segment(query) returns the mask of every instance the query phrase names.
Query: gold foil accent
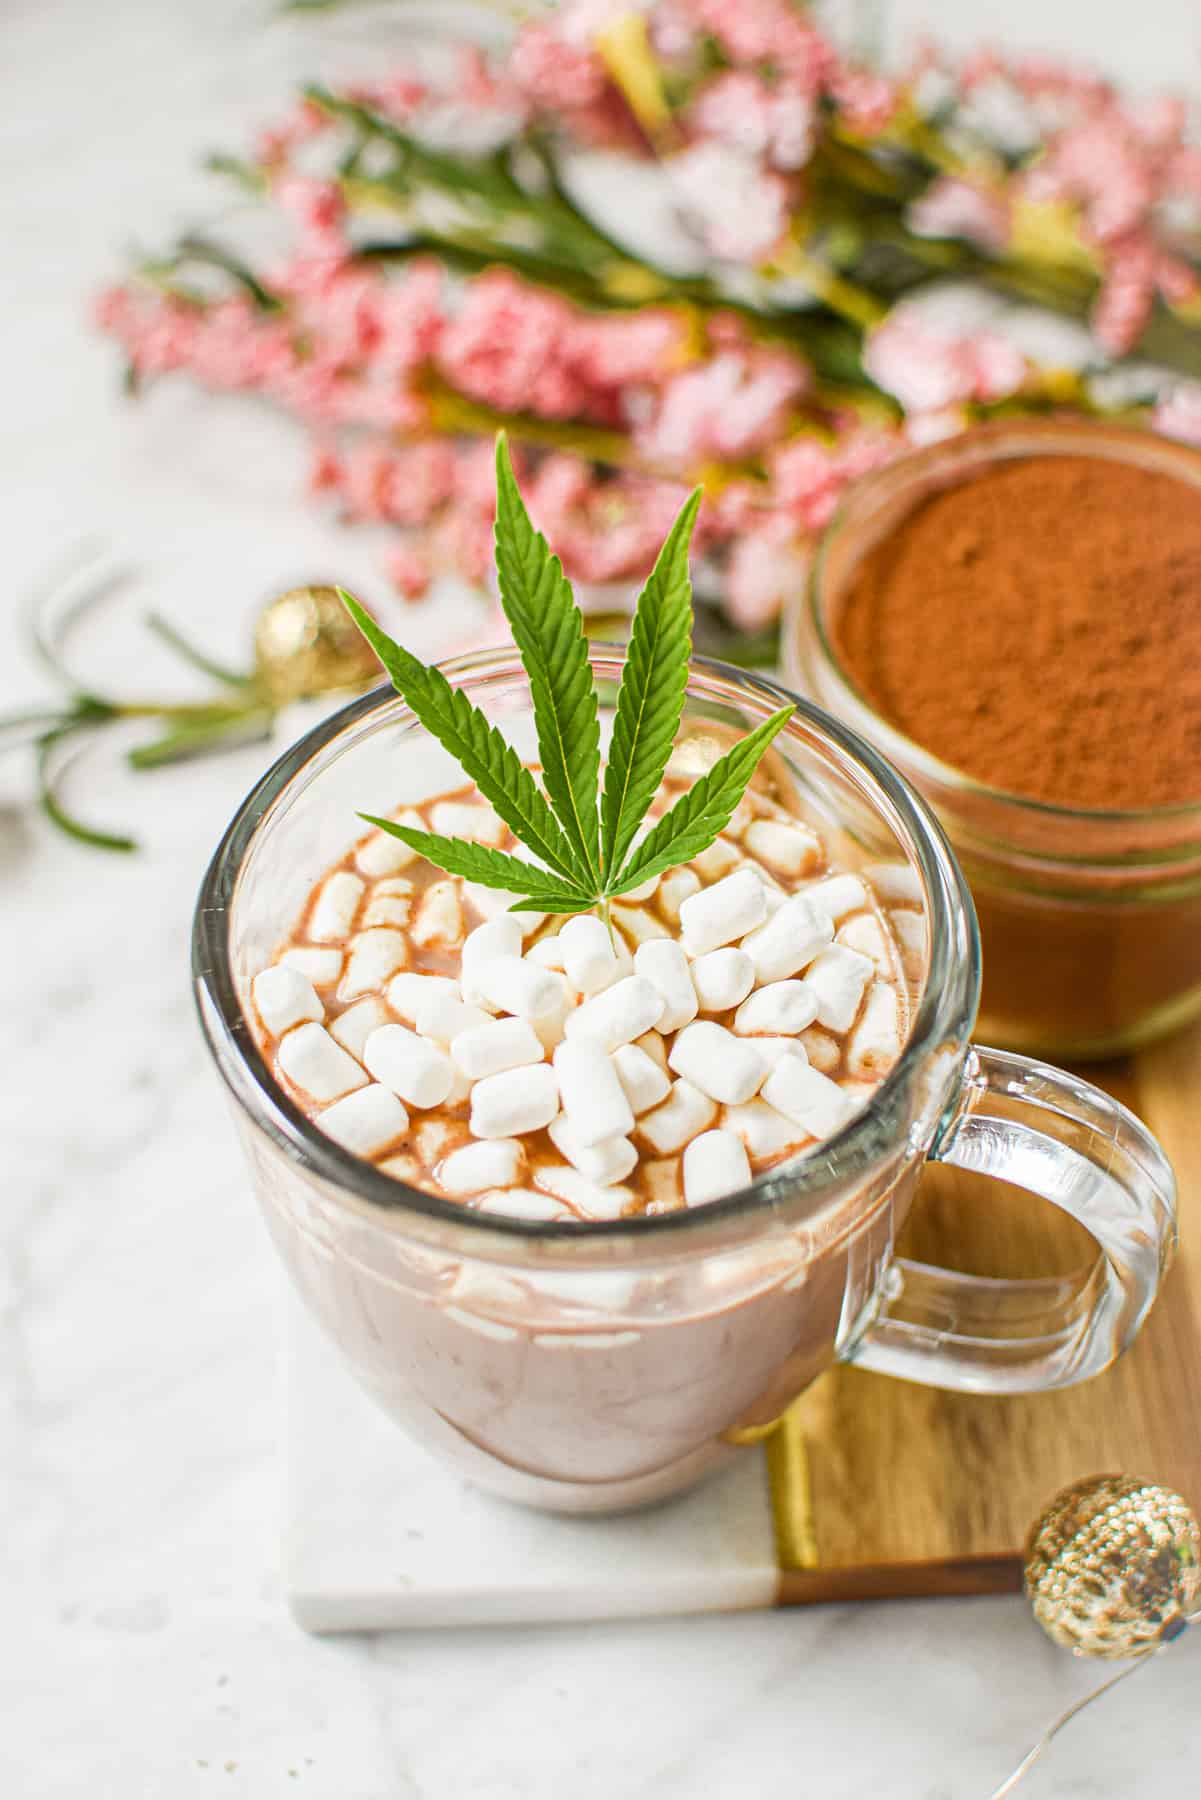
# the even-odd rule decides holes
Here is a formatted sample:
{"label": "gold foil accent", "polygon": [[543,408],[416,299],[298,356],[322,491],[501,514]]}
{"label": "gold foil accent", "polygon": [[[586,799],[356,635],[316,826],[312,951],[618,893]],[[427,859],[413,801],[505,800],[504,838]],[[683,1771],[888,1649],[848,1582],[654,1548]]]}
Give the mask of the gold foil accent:
{"label": "gold foil accent", "polygon": [[767,1431],[764,1445],[775,1530],[777,1565],[782,1570],[812,1570],[820,1567],[820,1561],[806,1438],[802,1427],[799,1400]]}
{"label": "gold foil accent", "polygon": [[273,600],[261,611],[255,631],[256,678],[273,706],[281,707],[295,701],[346,688],[362,688],[383,677],[376,656],[347,613],[335,587],[313,586],[292,589]]}

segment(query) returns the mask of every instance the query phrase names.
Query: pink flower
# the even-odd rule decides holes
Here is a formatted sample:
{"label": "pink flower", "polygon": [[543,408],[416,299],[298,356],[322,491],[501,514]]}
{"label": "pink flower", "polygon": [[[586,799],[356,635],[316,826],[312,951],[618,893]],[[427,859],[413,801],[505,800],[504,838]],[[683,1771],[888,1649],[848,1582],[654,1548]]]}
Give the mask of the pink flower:
{"label": "pink flower", "polygon": [[412,602],[422,598],[427,591],[431,578],[431,571],[427,557],[408,541],[403,541],[391,547],[386,558],[386,570],[393,584],[406,600]]}
{"label": "pink flower", "polygon": [[791,354],[761,351],[754,353],[722,352],[705,362],[688,367],[665,384],[656,416],[636,434],[640,449],[650,460],[672,467],[684,467],[710,456],[733,459],[752,453],[778,434],[788,408],[803,394],[809,382],[808,368]]}
{"label": "pink flower", "polygon": [[950,177],[938,177],[909,208],[908,219],[911,229],[921,236],[939,238],[961,238],[991,251],[1003,250],[1009,235],[1009,220],[1007,207],[1001,200],[965,181]]}
{"label": "pink flower", "polygon": [[760,160],[743,151],[712,141],[702,141],[667,160],[665,166],[683,204],[682,210],[711,253],[718,258],[740,263],[757,263],[766,260],[779,245],[788,224],[790,189],[783,176],[765,170]]}
{"label": "pink flower", "polygon": [[1101,289],[1094,306],[1091,325],[1098,342],[1113,356],[1127,354],[1137,342],[1150,315],[1155,295],[1155,263],[1153,254],[1146,243],[1136,240],[1122,248],[1114,247],[1114,255],[1107,268]]}
{"label": "pink flower", "polygon": [[714,139],[782,170],[794,170],[804,165],[812,151],[814,131],[814,98],[796,83],[772,87],[750,72],[726,71],[703,85],[688,112],[689,129],[700,138]]}
{"label": "pink flower", "polygon": [[785,603],[804,583],[808,560],[797,545],[770,528],[757,534],[740,537],[732,547],[726,568],[723,595],[730,618],[745,631],[762,630],[777,617]]}
{"label": "pink flower", "polygon": [[438,349],[438,363],[443,375],[465,394],[503,412],[532,411],[547,417],[568,418],[581,412],[582,384],[565,368],[559,352],[570,321],[570,309],[561,298],[527,285],[505,270],[487,272],[468,287],[459,316],[445,328]]}
{"label": "pink flower", "polygon": [[886,128],[896,113],[901,97],[897,84],[885,77],[862,70],[847,68],[836,71],[829,85],[830,92],[840,111],[841,123],[850,131],[861,137],[875,136]]}
{"label": "pink flower", "polygon": [[1201,383],[1181,381],[1173,384],[1157,403],[1152,420],[1154,429],[1166,436],[1201,447]]}
{"label": "pink flower", "polygon": [[1017,391],[1025,379],[1026,366],[1023,354],[997,333],[986,330],[959,334],[924,317],[919,303],[900,303],[869,336],[863,354],[863,366],[877,384],[895,396],[908,413],[935,411],[974,400],[995,401]]}

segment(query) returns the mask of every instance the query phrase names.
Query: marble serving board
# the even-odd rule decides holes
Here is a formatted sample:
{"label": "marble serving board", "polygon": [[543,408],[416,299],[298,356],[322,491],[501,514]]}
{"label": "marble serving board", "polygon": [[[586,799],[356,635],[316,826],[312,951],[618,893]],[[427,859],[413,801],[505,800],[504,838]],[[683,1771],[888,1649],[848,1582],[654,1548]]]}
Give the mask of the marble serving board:
{"label": "marble serving board", "polygon": [[[1052,1395],[994,1399],[924,1389],[845,1367],[828,1372],[806,1395],[773,1446],[748,1448],[730,1468],[676,1502],[611,1519],[549,1517],[491,1499],[448,1471],[395,1427],[355,1385],[325,1340],[294,1302],[287,1315],[288,1493],[283,1573],[294,1616],[312,1632],[573,1620],[727,1610],[897,1595],[1004,1592],[1019,1587],[1022,1543],[1043,1502],[1070,1480],[1107,1469],[1167,1482],[1201,1508],[1201,1027],[1121,1063],[1088,1071],[1148,1121],[1173,1159],[1181,1189],[1181,1247],[1163,1293],[1138,1343],[1119,1364],[1086,1386]],[[1084,1232],[1026,1195],[941,1168],[925,1180],[903,1247],[908,1254],[990,1275],[1068,1272],[1090,1256]],[[783,1453],[803,1459],[808,1497],[803,1537],[777,1528],[769,1472]]]}

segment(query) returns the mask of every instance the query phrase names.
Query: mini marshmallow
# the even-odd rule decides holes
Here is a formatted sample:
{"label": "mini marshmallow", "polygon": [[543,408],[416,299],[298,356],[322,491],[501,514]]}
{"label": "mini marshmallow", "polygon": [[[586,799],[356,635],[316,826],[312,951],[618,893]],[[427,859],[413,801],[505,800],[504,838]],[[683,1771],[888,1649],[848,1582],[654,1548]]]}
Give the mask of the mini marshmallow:
{"label": "mini marshmallow", "polygon": [[840,1063],[842,1052],[839,1042],[814,1025],[802,1032],[795,1041],[795,1049],[816,1068],[826,1074],[832,1073]]}
{"label": "mini marshmallow", "polygon": [[562,1107],[568,1119],[573,1137],[583,1146],[590,1147],[612,1137],[624,1137],[634,1126],[634,1115],[615,1068],[606,1051],[591,1038],[566,1039],[555,1051],[553,1061]]}
{"label": "mini marshmallow", "polygon": [[559,934],[550,934],[533,944],[526,953],[528,959],[541,967],[557,972],[563,972],[565,968],[564,953]]}
{"label": "mini marshmallow", "polygon": [[414,1024],[418,1034],[445,1047],[461,1034],[489,1023],[489,1015],[480,1009],[441,992],[419,996],[414,1009]]}
{"label": "mini marshmallow", "polygon": [[471,1079],[467,1076],[452,1062],[453,1074],[451,1087],[444,1103],[447,1108],[457,1107],[470,1098],[472,1087]]}
{"label": "mini marshmallow", "polygon": [[717,1200],[750,1184],[751,1173],[746,1149],[741,1138],[732,1131],[717,1129],[704,1132],[687,1146],[683,1159],[683,1177],[686,1203],[691,1206]]}
{"label": "mini marshmallow", "polygon": [[817,1022],[833,1031],[844,1032],[850,1028],[858,1011],[865,987],[875,970],[869,959],[841,945],[832,945],[820,953],[807,970],[806,981],[817,997]]}
{"label": "mini marshmallow", "polygon": [[827,1137],[839,1129],[855,1108],[836,1083],[799,1058],[788,1057],[780,1062],[764,1084],[762,1097],[767,1103],[802,1127],[812,1136],[819,1139]]}
{"label": "mini marshmallow", "polygon": [[669,1056],[669,1067],[714,1100],[730,1105],[749,1100],[763,1082],[768,1068],[748,1040],[739,1038],[723,1027],[711,1021],[698,1021],[679,1032]]}
{"label": "mini marshmallow", "polygon": [[863,908],[867,903],[868,896],[862,882],[854,875],[842,874],[828,877],[805,888],[802,896],[837,922],[847,914]]}
{"label": "mini marshmallow", "polygon": [[638,1121],[637,1130],[659,1155],[666,1156],[680,1150],[697,1135],[711,1125],[717,1114],[716,1104],[689,1081],[680,1079],[672,1084],[670,1095],[663,1105],[645,1115]]}
{"label": "mini marshmallow", "polygon": [[444,948],[452,948],[460,945],[464,930],[459,885],[454,879],[434,882],[426,891],[422,899],[412,931],[413,941],[424,949],[434,945]]}
{"label": "mini marshmallow", "polygon": [[635,975],[623,979],[586,1002],[570,1014],[566,1022],[566,1038],[568,1042],[578,1037],[591,1037],[605,1050],[610,1052],[642,1035],[657,1024],[664,1011],[664,1002],[658,990],[645,978]]}
{"label": "mini marshmallow", "polygon": [[412,907],[412,901],[404,896],[385,893],[373,893],[369,898],[363,912],[361,923],[365,927],[381,926],[402,927],[408,924]]}
{"label": "mini marshmallow", "polygon": [[524,1019],[508,1018],[486,1019],[456,1035],[450,1043],[450,1054],[456,1066],[473,1082],[509,1070],[541,1063],[544,1055],[543,1046],[529,1023]]}
{"label": "mini marshmallow", "polygon": [[423,1000],[438,994],[454,1000],[460,1000],[459,983],[452,978],[426,975],[414,972],[403,972],[394,976],[387,986],[386,995],[389,1006],[399,1017],[411,1024],[415,1024],[417,1008]]}
{"label": "mini marshmallow", "polygon": [[910,910],[893,910],[888,915],[890,927],[899,950],[904,971],[909,978],[916,981],[923,975],[927,951],[927,927],[924,913]]}
{"label": "mini marshmallow", "polygon": [[869,1078],[881,1076],[892,1066],[900,1052],[899,1006],[897,993],[889,983],[877,979],[871,986],[863,1012],[851,1039],[847,1060],[848,1071],[854,1077]]}
{"label": "mini marshmallow", "polygon": [[598,1186],[605,1187],[624,1180],[638,1164],[638,1154],[627,1136],[608,1137],[593,1145],[582,1145],[564,1113],[550,1124],[548,1135],[558,1151],[577,1171]]}
{"label": "mini marshmallow", "polygon": [[338,870],[327,877],[317,892],[309,918],[307,936],[317,942],[337,941],[346,937],[353,927],[365,885],[361,878],[345,870]]}
{"label": "mini marshmallow", "polygon": [[448,837],[465,839],[497,848],[503,843],[506,830],[504,823],[489,806],[441,800],[430,809],[431,828],[434,833]]}
{"label": "mini marshmallow", "polygon": [[712,845],[692,859],[692,866],[706,881],[715,882],[735,868],[741,860],[741,853],[738,847],[719,835]]}
{"label": "mini marshmallow", "polygon": [[756,1034],[754,1038],[754,1048],[769,1070],[774,1068],[785,1055],[796,1055],[806,1061],[806,1054],[802,1035],[795,1037],[764,1036]]}
{"label": "mini marshmallow", "polygon": [[408,1112],[395,1094],[378,1084],[371,1084],[347,1095],[319,1115],[316,1122],[322,1131],[352,1153],[364,1157],[372,1157],[384,1150],[408,1129]]}
{"label": "mini marshmallow", "polygon": [[551,1065],[542,1064],[510,1070],[480,1080],[472,1087],[470,1127],[473,1136],[483,1139],[506,1138],[541,1129],[549,1125],[559,1111],[558,1083]]}
{"label": "mini marshmallow", "polygon": [[861,913],[847,920],[836,932],[835,941],[869,958],[882,975],[892,975],[896,958],[880,920],[873,914]]}
{"label": "mini marshmallow", "polygon": [[371,1075],[414,1108],[425,1109],[438,1106],[445,1102],[452,1086],[453,1070],[449,1057],[436,1046],[401,1024],[388,1024],[371,1033],[364,1046],[364,1062]]}
{"label": "mini marshmallow", "polygon": [[727,1108],[723,1115],[723,1125],[741,1138],[750,1156],[760,1159],[777,1156],[783,1151],[797,1148],[806,1141],[808,1135],[804,1128],[759,1097],[739,1106]]}
{"label": "mini marshmallow", "polygon": [[278,1045],[277,1058],[280,1069],[289,1080],[319,1102],[331,1102],[367,1084],[367,1078],[358,1062],[334,1040],[321,1024],[308,1022],[296,1027],[284,1035]]}
{"label": "mini marshmallow", "polygon": [[279,1037],[290,1028],[305,1021],[321,1021],[324,1017],[324,1007],[311,982],[298,971],[280,963],[262,970],[254,979],[252,989],[255,1004],[265,1029],[274,1037]]}
{"label": "mini marshmallow", "polygon": [[566,1019],[574,1009],[575,997],[564,976],[556,971],[550,971],[551,977],[558,985],[559,993],[554,1009],[530,1021],[532,1027],[544,1050],[552,1052],[564,1038]]}
{"label": "mini marshmallow", "polygon": [[562,1002],[562,978],[516,955],[500,955],[478,965],[473,964],[467,997],[474,1001],[478,998],[486,1006],[493,1010],[532,1020],[553,1014]]}
{"label": "mini marshmallow", "polygon": [[317,988],[334,986],[342,973],[343,954],[340,949],[303,946],[293,946],[283,953],[280,963],[301,973]]}
{"label": "mini marshmallow", "polygon": [[627,941],[638,947],[644,943],[671,938],[671,932],[653,913],[644,908],[615,902],[611,909],[613,920]]}
{"label": "mini marshmallow", "polygon": [[566,920],[558,935],[563,957],[562,967],[572,985],[584,996],[590,996],[611,985],[619,976],[618,958],[609,932],[599,918],[589,914],[581,914]]}
{"label": "mini marshmallow", "polygon": [[559,1165],[543,1165],[537,1172],[535,1179],[538,1185],[591,1218],[610,1219],[618,1217],[635,1198],[629,1187],[616,1184],[602,1186],[590,1180],[571,1167]]}
{"label": "mini marshmallow", "polygon": [[330,1028],[333,1035],[350,1054],[361,1061],[366,1039],[373,1031],[390,1022],[390,1015],[386,1006],[377,996],[370,996],[353,1004],[331,1022]]}
{"label": "mini marshmallow", "polygon": [[521,957],[523,942],[521,928],[516,915],[505,913],[473,929],[464,939],[460,952],[463,998],[473,1004],[479,1004],[478,996],[473,990],[473,981],[476,970],[499,957]]}
{"label": "mini marshmallow", "polygon": [[920,875],[915,867],[904,861],[869,864],[863,870],[863,874],[870,882],[880,900],[890,904],[906,904],[921,906],[925,898]]}
{"label": "mini marshmallow", "polygon": [[767,917],[763,885],[751,870],[739,870],[683,901],[679,911],[684,947],[694,957],[728,944],[754,930]]}
{"label": "mini marshmallow", "polygon": [[733,1022],[733,1029],[740,1034],[768,1034],[785,1036],[798,1033],[814,1022],[818,1009],[818,996],[806,981],[791,979],[766,984],[753,993],[739,1007]]}
{"label": "mini marshmallow", "polygon": [[339,999],[350,1000],[382,987],[397,970],[402,968],[408,963],[408,942],[403,932],[393,928],[380,926],[359,932],[350,942],[348,959],[338,991]]}
{"label": "mini marshmallow", "polygon": [[637,976],[649,981],[663,1000],[663,1010],[655,1027],[662,1033],[674,1032],[695,1018],[698,1010],[698,998],[688,960],[679,943],[667,938],[641,944],[635,954],[634,965]]}
{"label": "mini marshmallow", "polygon": [[670,1081],[663,1068],[643,1049],[634,1043],[620,1046],[613,1054],[613,1063],[624,1092],[634,1114],[638,1115],[660,1104],[670,1092]]}
{"label": "mini marshmallow", "polygon": [[674,925],[678,923],[680,906],[683,901],[700,890],[701,882],[695,871],[686,866],[673,871],[662,879],[657,898],[659,910],[667,921]]}
{"label": "mini marshmallow", "polygon": [[551,1195],[540,1193],[528,1188],[505,1187],[485,1193],[474,1204],[476,1210],[483,1213],[505,1216],[529,1222],[550,1222],[571,1218],[571,1212],[562,1202]]}
{"label": "mini marshmallow", "polygon": [[638,1048],[642,1049],[665,1072],[667,1068],[667,1052],[665,1042],[661,1034],[656,1030],[651,1030],[634,1040]]}
{"label": "mini marshmallow", "polygon": [[[376,830],[356,848],[354,861],[361,873],[372,878],[396,874],[409,866],[417,857],[417,853],[402,841],[381,830]],[[412,810],[399,815],[398,822],[416,831],[425,831],[427,827],[421,815]]]}
{"label": "mini marshmallow", "polygon": [[806,966],[833,939],[833,921],[800,896],[793,896],[777,909],[762,926],[743,939],[741,947],[751,957],[758,982],[764,983],[793,976]]}
{"label": "mini marshmallow", "polygon": [[817,867],[822,854],[821,842],[814,833],[798,825],[782,823],[767,819],[756,819],[745,831],[743,842],[747,851],[770,868],[790,878],[795,878]]}
{"label": "mini marshmallow", "polygon": [[692,974],[701,1011],[707,1013],[725,1012],[737,1006],[752,990],[755,978],[754,966],[749,956],[739,948],[728,946],[699,956],[692,965]]}
{"label": "mini marshmallow", "polygon": [[438,1167],[437,1174],[440,1185],[450,1195],[461,1196],[479,1193],[489,1189],[512,1187],[518,1182],[524,1168],[525,1156],[524,1147],[517,1139],[486,1139],[462,1146],[445,1157]]}

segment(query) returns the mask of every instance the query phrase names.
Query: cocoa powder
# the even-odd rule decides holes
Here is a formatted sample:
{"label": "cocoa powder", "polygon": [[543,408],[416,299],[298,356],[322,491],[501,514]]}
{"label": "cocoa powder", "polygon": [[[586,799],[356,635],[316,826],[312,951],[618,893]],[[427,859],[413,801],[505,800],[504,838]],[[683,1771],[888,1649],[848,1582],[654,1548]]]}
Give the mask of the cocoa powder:
{"label": "cocoa powder", "polygon": [[996,789],[1069,807],[1135,809],[1201,801],[1201,499],[1196,488],[1163,474],[1099,457],[1045,454],[1006,462],[927,498],[861,560],[834,624],[836,648],[852,680],[884,718],[945,762]]}

